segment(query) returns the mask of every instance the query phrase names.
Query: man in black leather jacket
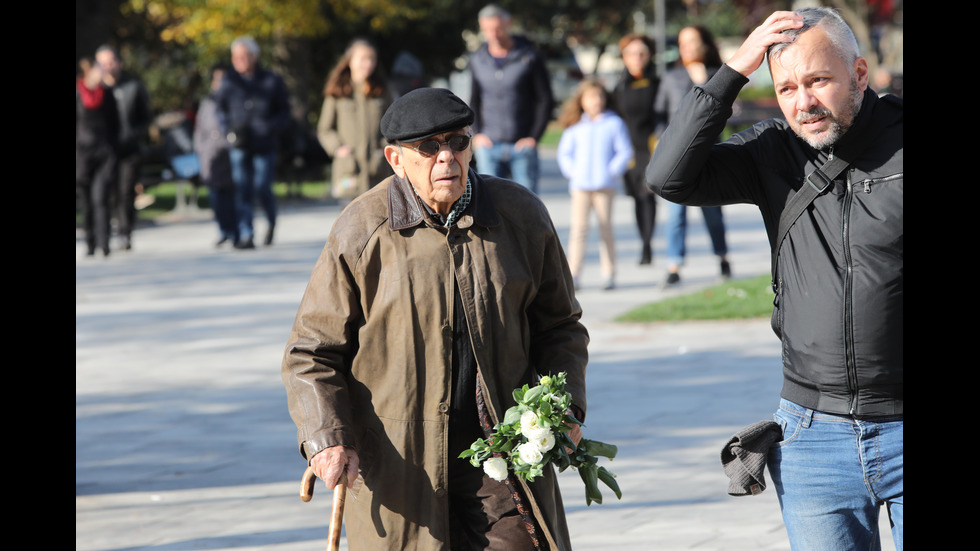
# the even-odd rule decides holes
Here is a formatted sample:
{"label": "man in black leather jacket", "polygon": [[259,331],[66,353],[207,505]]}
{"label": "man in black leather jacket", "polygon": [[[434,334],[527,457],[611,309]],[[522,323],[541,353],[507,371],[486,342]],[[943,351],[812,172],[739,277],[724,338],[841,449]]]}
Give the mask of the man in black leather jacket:
{"label": "man in black leather jacket", "polygon": [[[775,13],[756,29],[713,78],[687,95],[655,152],[647,171],[647,185],[667,200],[694,206],[752,203],[758,205],[778,256],[773,328],[783,342],[784,385],[775,421],[783,427],[783,441],[770,450],[768,461],[793,549],[874,548],[880,505],[886,504],[899,550],[903,531],[903,108],[900,99],[878,96],[868,88],[868,67],[849,28],[832,9],[807,9]],[[726,123],[739,90],[767,58],[778,101],[786,120],[766,120],[720,144],[712,143]],[[807,177],[837,152],[847,156],[848,166],[796,221],[781,244],[776,243],[779,219],[789,200],[807,184]]]}
{"label": "man in black leather jacket", "polygon": [[119,110],[119,135],[117,141],[117,163],[115,200],[117,209],[117,230],[120,241],[120,248],[124,250],[131,249],[132,232],[136,223],[135,197],[143,158],[143,151],[153,117],[148,92],[142,80],[135,75],[123,71],[121,58],[115,49],[108,45],[103,45],[96,50],[96,59],[104,70],[104,83],[106,90],[113,95]]}

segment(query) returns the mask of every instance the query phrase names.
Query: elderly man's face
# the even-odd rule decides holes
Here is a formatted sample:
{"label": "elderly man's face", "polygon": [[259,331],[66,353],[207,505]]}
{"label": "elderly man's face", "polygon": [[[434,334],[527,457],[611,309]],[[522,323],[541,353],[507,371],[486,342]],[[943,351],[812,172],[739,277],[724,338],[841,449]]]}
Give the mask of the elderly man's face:
{"label": "elderly man's face", "polygon": [[[468,135],[468,128],[441,134],[415,142],[407,142],[401,146],[387,146],[385,150],[386,157],[396,174],[400,177],[408,180],[413,186],[421,199],[431,208],[443,215],[448,214],[452,204],[461,197],[465,189],[469,164],[472,157],[472,145],[459,153],[452,151],[446,142],[455,135]],[[436,155],[428,157],[412,149],[420,143],[429,140],[435,140],[443,144]]]}
{"label": "elderly man's face", "polygon": [[771,61],[770,68],[779,105],[792,130],[813,147],[820,149],[833,145],[851,125],[860,107],[864,92],[868,83],[868,69],[866,61],[859,57],[851,64],[841,57],[831,43],[825,31],[819,25],[799,35],[795,43],[782,51],[781,55]]}
{"label": "elderly man's face", "polygon": [[239,44],[232,48],[231,57],[232,64],[236,72],[243,75],[248,75],[252,73],[256,64],[256,57],[250,52],[246,46]]}

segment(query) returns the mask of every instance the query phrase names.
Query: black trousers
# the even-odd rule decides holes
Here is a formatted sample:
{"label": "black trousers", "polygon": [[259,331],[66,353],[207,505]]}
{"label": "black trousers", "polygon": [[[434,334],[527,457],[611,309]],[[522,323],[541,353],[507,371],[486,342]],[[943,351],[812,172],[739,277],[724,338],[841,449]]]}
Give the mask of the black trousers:
{"label": "black trousers", "polygon": [[472,466],[467,460],[451,458],[449,488],[450,510],[450,548],[454,551],[487,550],[512,551],[532,551],[534,546],[506,483],[490,479],[481,468]]}

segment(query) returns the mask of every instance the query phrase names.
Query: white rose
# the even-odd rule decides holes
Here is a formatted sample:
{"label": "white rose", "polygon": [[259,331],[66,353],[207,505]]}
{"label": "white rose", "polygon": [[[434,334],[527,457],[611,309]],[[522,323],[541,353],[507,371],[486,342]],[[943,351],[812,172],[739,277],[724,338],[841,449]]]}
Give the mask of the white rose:
{"label": "white rose", "polygon": [[524,412],[521,417],[521,433],[526,436],[530,440],[535,440],[540,439],[551,432],[549,428],[541,426],[539,418],[535,412],[529,410]]}
{"label": "white rose", "polygon": [[483,469],[487,475],[497,481],[505,481],[508,475],[506,462],[503,458],[493,457],[483,462]]}
{"label": "white rose", "polygon": [[543,458],[543,454],[534,441],[529,441],[517,447],[520,459],[525,463],[531,465],[535,465],[541,462]]}
{"label": "white rose", "polygon": [[549,431],[543,438],[537,439],[532,441],[540,452],[544,453],[549,451],[553,448],[556,443],[555,437],[553,433]]}

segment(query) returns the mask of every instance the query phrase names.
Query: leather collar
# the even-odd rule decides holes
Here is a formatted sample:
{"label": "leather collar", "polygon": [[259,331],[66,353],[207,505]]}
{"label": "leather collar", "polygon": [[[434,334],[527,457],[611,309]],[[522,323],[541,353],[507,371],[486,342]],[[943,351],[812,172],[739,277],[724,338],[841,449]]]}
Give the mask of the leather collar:
{"label": "leather collar", "polygon": [[[394,175],[388,189],[388,200],[389,226],[392,231],[397,231],[414,227],[427,222],[429,218],[418,196],[409,182],[399,176]],[[472,196],[471,203],[456,225],[464,229],[475,223],[485,227],[492,227],[500,224],[500,219],[487,186],[492,185],[471,169],[468,174],[472,184]]]}

